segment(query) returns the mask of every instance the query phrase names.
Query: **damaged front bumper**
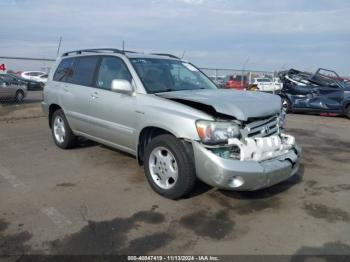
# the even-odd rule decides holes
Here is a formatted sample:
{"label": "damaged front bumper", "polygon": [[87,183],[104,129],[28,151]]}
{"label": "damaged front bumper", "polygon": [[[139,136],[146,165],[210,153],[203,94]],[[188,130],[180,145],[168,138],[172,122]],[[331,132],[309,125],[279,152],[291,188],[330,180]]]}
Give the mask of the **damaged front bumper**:
{"label": "damaged front bumper", "polygon": [[299,166],[299,160],[301,153],[300,147],[295,144],[290,146],[288,150],[284,151],[282,155],[277,156],[272,159],[257,161],[251,160],[247,161],[229,158],[224,158],[217,155],[200,143],[193,141],[193,147],[195,159],[195,165],[198,178],[209,185],[223,189],[246,191],[253,191],[271,186],[283,181],[297,173]]}

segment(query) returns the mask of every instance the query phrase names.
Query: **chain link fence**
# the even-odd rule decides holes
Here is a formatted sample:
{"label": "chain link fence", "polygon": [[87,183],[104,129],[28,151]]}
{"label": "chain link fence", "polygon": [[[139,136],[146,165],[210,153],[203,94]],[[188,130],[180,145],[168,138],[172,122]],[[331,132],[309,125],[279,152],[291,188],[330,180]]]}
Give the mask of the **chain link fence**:
{"label": "chain link fence", "polygon": [[[247,85],[249,85],[253,84],[256,78],[267,78],[271,79],[274,77],[276,77],[277,73],[275,72],[267,71],[251,70],[245,69],[247,70],[231,69],[225,69],[205,68],[201,68],[202,71],[212,79],[215,83],[224,88],[227,81],[230,79],[237,81],[238,86],[240,81],[241,88],[246,88]],[[239,89],[239,85],[237,88]]]}

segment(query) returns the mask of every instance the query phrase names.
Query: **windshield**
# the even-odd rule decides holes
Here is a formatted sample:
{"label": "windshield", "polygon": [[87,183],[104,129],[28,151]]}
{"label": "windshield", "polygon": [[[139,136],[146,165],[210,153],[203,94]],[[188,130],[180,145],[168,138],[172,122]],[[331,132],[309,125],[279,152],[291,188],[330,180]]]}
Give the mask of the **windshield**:
{"label": "windshield", "polygon": [[216,85],[205,75],[192,65],[181,61],[175,60],[148,58],[132,58],[131,61],[148,93],[154,93],[185,90],[206,89],[217,89]]}

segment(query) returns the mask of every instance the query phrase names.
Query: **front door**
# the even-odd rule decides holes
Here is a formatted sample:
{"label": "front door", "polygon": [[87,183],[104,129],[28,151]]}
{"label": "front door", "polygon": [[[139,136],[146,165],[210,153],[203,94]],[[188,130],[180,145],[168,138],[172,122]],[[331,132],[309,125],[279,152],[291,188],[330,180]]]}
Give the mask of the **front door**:
{"label": "front door", "polygon": [[329,111],[335,111],[342,110],[342,104],[344,92],[344,88],[340,87],[333,87],[321,86],[317,88],[317,94],[311,102],[310,100],[310,107],[314,109]]}
{"label": "front door", "polygon": [[117,79],[132,81],[131,74],[122,59],[114,56],[104,56],[101,60],[99,68],[98,67],[95,83],[95,89],[90,94],[90,105],[88,114],[90,115],[93,122],[91,126],[91,135],[109,142],[118,147],[131,153],[135,153],[136,143],[136,97],[132,95],[112,92],[111,89],[112,80]]}

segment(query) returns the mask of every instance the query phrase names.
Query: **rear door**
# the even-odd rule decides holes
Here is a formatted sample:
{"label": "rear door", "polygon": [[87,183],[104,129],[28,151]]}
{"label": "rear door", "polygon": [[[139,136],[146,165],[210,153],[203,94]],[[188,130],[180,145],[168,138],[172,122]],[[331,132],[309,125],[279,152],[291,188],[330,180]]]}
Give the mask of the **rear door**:
{"label": "rear door", "polygon": [[89,114],[90,100],[90,93],[94,90],[93,85],[93,81],[95,72],[99,58],[98,56],[82,56],[84,57],[69,58],[62,60],[54,76],[54,80],[61,81],[59,86],[60,98],[60,102],[64,108],[65,114],[73,130],[85,133],[90,134],[92,120]]}

